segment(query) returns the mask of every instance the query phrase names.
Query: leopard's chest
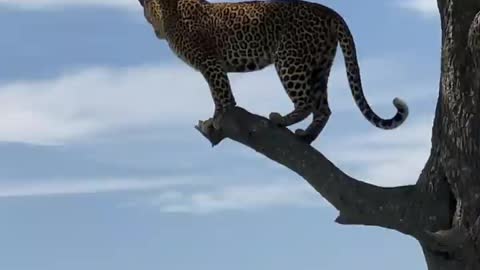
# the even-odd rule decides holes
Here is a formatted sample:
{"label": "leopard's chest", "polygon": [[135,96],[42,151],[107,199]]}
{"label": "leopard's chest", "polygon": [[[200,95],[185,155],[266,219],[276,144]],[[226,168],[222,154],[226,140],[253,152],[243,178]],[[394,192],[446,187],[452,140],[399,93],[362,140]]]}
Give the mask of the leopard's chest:
{"label": "leopard's chest", "polygon": [[180,46],[174,42],[168,42],[169,46],[171,50],[177,57],[178,58],[191,67],[195,69],[198,69],[194,56],[195,55],[192,50],[190,52],[185,48],[181,46]]}
{"label": "leopard's chest", "polygon": [[273,55],[276,48],[276,37],[273,30],[263,25],[252,27],[243,26],[237,29],[233,29],[223,24],[214,27],[215,24],[203,22],[183,20],[177,24],[175,35],[167,39],[172,50],[178,58],[197,70],[204,68],[204,60],[215,58],[226,72],[248,72],[262,69],[273,63]]}

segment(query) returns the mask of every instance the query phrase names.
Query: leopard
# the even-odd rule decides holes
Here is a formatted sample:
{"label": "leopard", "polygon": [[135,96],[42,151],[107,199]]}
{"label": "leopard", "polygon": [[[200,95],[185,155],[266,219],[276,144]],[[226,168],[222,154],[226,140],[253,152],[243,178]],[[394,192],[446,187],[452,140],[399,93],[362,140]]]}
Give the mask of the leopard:
{"label": "leopard", "polygon": [[401,99],[395,96],[393,103],[397,110],[395,115],[389,119],[382,118],[375,113],[367,101],[363,91],[354,38],[347,23],[338,12],[321,4],[304,0],[280,0],[225,2],[210,2],[206,0],[139,0],[146,20],[151,26],[157,38],[166,41],[170,50],[179,58],[193,69],[202,74],[208,85],[214,104],[213,120],[220,119],[222,114],[237,105],[230,84],[228,74],[257,71],[273,65],[284,89],[293,104],[293,110],[283,115],[277,112],[270,113],[268,119],[277,126],[286,127],[299,123],[312,115],[312,120],[305,129],[296,129],[294,133],[300,139],[310,145],[317,138],[324,128],[331,114],[327,98],[328,82],[338,45],[343,53],[349,87],[354,100],[364,117],[377,128],[387,130],[398,128],[407,118],[409,110],[407,104]]}

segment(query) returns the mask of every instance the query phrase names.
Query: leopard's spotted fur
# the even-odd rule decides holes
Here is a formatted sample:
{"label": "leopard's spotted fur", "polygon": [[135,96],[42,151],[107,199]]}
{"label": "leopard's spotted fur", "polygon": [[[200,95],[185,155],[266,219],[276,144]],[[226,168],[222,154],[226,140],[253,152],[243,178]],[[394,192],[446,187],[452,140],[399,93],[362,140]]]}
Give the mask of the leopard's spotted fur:
{"label": "leopard's spotted fur", "polygon": [[398,111],[392,119],[383,119],[373,112],[366,100],[362,88],[360,74],[353,37],[346,23],[339,14],[329,8],[319,4],[299,0],[291,1],[257,1],[230,3],[211,3],[204,0],[139,0],[144,8],[144,16],[153,27],[158,38],[165,39],[178,57],[203,74],[209,85],[215,105],[215,117],[236,103],[231,91],[227,72],[247,72],[261,69],[271,64],[274,65],[288,95],[294,103],[294,110],[283,117],[277,113],[270,113],[270,120],[281,126],[287,126],[300,122],[313,112],[313,120],[306,130],[297,130],[296,134],[309,143],[317,137],[324,127],[331,113],[327,101],[327,83],[338,43],[343,51],[349,83],[354,100],[365,117],[375,126],[384,129],[393,129],[404,122],[408,114],[408,106],[396,97],[393,102]]}

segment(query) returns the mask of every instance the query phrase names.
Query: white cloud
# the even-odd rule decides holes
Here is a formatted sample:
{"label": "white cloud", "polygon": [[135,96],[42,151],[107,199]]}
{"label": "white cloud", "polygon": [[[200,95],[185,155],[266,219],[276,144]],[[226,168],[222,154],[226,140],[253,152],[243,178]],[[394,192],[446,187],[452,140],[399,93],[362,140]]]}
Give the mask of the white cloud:
{"label": "white cloud", "polygon": [[[0,6],[18,9],[35,10],[58,9],[81,6],[84,7],[99,7],[116,8],[126,10],[137,11],[141,10],[141,6],[137,0],[104,0],[100,1],[96,0],[0,0]],[[219,2],[215,0],[211,2]],[[226,0],[229,1],[236,1],[234,0]]]}
{"label": "white cloud", "polygon": [[336,164],[342,168],[353,166],[352,168],[346,170],[352,176],[366,181],[372,183],[384,186],[393,186],[411,184],[415,183],[430,153],[432,120],[430,116],[410,123],[406,122],[405,127],[399,129],[395,132],[388,132],[381,130],[377,130],[361,136],[348,136],[344,138],[339,138],[340,142],[330,146],[323,148],[322,152]]}
{"label": "white cloud", "polygon": [[398,3],[399,6],[419,13],[425,16],[430,17],[434,16],[438,14],[437,0],[404,0],[399,2]]}
{"label": "white cloud", "polygon": [[[36,144],[56,144],[84,138],[117,129],[142,127],[151,125],[174,126],[193,126],[197,120],[210,117],[213,112],[213,104],[207,84],[201,75],[185,65],[173,65],[165,66],[146,66],[120,69],[94,68],[67,74],[49,80],[17,82],[0,85],[0,126],[0,141],[21,142]],[[247,108],[262,107],[265,114],[269,103],[275,107],[289,107],[289,102],[276,75],[271,68],[265,71],[249,74],[248,80],[241,80],[246,74],[234,74],[231,80],[238,102]],[[267,106],[255,106],[265,102]],[[263,89],[258,91],[260,84]]]}
{"label": "white cloud", "polygon": [[325,200],[309,186],[305,182],[291,181],[282,181],[278,180],[270,184],[255,184],[223,187],[202,192],[185,192],[173,191],[165,192],[153,198],[149,199],[147,203],[160,208],[162,212],[177,213],[208,214],[225,211],[245,211],[257,210],[266,208],[291,206],[298,207],[317,207],[325,205]]}
{"label": "white cloud", "polygon": [[[188,185],[192,185],[191,177],[175,177],[175,179],[125,179],[105,179],[65,181],[44,181],[13,183],[4,183],[0,184],[0,198],[31,197],[36,197],[60,195],[71,195],[126,191],[149,191],[170,188],[174,186]],[[195,184],[204,184],[199,177],[195,177]]]}
{"label": "white cloud", "polygon": [[126,9],[136,10],[140,10],[142,8],[137,0],[104,0],[100,1],[94,0],[0,0],[0,5],[13,8],[26,9],[32,9],[36,10],[41,9],[62,8],[74,6],[93,6],[108,7]]}
{"label": "white cloud", "polygon": [[[178,121],[189,115],[202,114],[202,109],[206,112],[210,107],[208,97],[209,93],[200,77],[192,72],[181,68],[169,67],[138,67],[140,68],[114,70],[103,68],[94,68],[46,81],[20,82],[0,86],[0,112],[3,116],[0,120],[0,140],[44,144],[61,143],[117,128],[146,125],[147,124]],[[198,103],[205,104],[199,107]]]}

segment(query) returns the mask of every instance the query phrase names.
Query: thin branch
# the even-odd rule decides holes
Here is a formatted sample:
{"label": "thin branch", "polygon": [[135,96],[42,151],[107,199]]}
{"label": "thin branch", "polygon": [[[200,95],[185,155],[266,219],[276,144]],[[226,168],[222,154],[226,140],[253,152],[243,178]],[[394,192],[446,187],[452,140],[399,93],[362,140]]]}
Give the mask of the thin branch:
{"label": "thin branch", "polygon": [[213,129],[211,120],[201,121],[196,128],[215,146],[225,138],[229,138],[245,145],[295,172],[302,177],[340,212],[336,222],[343,224],[352,224],[373,225],[396,230],[406,234],[412,234],[411,228],[418,223],[419,215],[417,208],[413,205],[416,201],[416,190],[414,186],[405,186],[393,188],[383,188],[360,181],[345,174],[313,147],[298,140],[292,132],[285,128],[276,127],[266,118],[252,114],[241,108],[237,107],[225,113],[219,122],[220,130]]}

